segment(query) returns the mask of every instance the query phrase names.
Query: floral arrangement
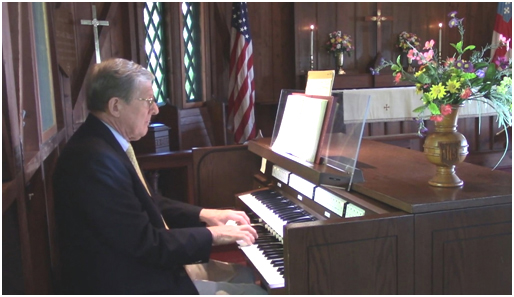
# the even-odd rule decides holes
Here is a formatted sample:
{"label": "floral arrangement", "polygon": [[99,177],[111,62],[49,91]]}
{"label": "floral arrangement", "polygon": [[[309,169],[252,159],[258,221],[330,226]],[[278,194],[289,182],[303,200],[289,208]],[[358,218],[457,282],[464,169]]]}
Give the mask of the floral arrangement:
{"label": "floral arrangement", "polygon": [[[415,83],[417,93],[422,95],[421,99],[423,104],[413,111],[418,114],[419,129],[418,134],[428,131],[424,126],[423,115],[428,110],[430,114],[430,120],[437,122],[442,121],[443,117],[451,112],[451,105],[460,105],[468,101],[474,100],[489,105],[496,111],[499,127],[506,128],[512,125],[512,61],[502,57],[493,63],[485,54],[493,46],[487,45],[480,50],[476,50],[474,45],[463,46],[464,34],[463,19],[456,18],[457,12],[450,12],[449,28],[458,27],[461,39],[457,44],[449,43],[456,51],[453,57],[449,57],[444,61],[434,60],[434,40],[426,41],[424,48],[420,51],[411,45],[407,55],[410,59],[415,60],[421,65],[418,71],[412,74],[403,69],[398,56],[396,63],[382,60],[381,65],[371,71],[377,75],[381,69],[388,67],[392,70],[395,82],[406,81]],[[500,46],[508,46],[510,40],[500,37]],[[464,59],[464,53],[470,58]]]}
{"label": "floral arrangement", "polygon": [[409,33],[405,31],[404,31],[399,34],[398,42],[398,46],[402,51],[407,52],[409,49],[414,48],[418,48],[420,44],[419,39],[417,35],[413,33]]}
{"label": "floral arrangement", "polygon": [[352,45],[352,40],[350,36],[351,35],[343,34],[342,35],[341,31],[335,31],[331,33],[329,33],[329,39],[326,43],[326,50],[330,53],[336,54],[337,53],[347,53],[349,57],[350,55],[351,57],[351,52],[354,48]]}

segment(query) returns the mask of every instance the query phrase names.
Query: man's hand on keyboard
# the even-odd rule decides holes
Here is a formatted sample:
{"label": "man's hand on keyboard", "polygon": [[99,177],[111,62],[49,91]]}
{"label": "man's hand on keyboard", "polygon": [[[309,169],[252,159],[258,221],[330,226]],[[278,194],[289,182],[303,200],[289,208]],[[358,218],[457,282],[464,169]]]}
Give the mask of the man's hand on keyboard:
{"label": "man's hand on keyboard", "polygon": [[257,237],[257,233],[255,229],[249,225],[239,225],[230,224],[226,225],[207,227],[211,232],[213,237],[213,245],[221,245],[230,244],[236,242],[241,246],[245,246],[252,245]]}
{"label": "man's hand on keyboard", "polygon": [[205,222],[209,226],[219,226],[227,224],[227,222],[231,220],[236,222],[238,226],[239,225],[250,225],[250,220],[244,211],[240,211],[217,209],[202,209],[200,213],[200,221]]}

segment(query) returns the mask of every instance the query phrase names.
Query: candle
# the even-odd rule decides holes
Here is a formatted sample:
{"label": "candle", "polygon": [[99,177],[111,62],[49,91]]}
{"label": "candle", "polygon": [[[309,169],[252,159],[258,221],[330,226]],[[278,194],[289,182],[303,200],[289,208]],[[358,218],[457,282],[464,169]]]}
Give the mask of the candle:
{"label": "candle", "polygon": [[439,59],[440,61],[442,56],[441,54],[442,38],[442,25],[444,24],[440,23],[439,24],[439,49],[438,51]]}
{"label": "candle", "polygon": [[313,35],[314,25],[312,25],[310,26],[311,32],[311,36],[310,51],[310,55],[313,56]]}
{"label": "candle", "polygon": [[313,42],[314,36],[312,35],[314,35],[313,31],[314,29],[314,25],[311,25],[310,27],[311,31],[311,35],[310,48],[310,69],[313,70],[313,63],[314,65],[313,58],[313,46],[314,40]]}

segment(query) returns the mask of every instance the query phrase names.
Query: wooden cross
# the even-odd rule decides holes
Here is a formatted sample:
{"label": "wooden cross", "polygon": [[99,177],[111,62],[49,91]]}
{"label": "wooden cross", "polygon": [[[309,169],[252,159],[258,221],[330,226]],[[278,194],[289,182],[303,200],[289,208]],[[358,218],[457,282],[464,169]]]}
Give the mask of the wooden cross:
{"label": "wooden cross", "polygon": [[381,25],[383,21],[392,21],[394,17],[388,16],[382,16],[381,12],[380,3],[377,3],[377,15],[375,16],[369,16],[365,17],[365,21],[370,21],[377,22],[377,54],[378,56],[381,51]]}
{"label": "wooden cross", "polygon": [[96,62],[97,64],[101,62],[100,54],[100,50],[98,34],[98,26],[109,26],[109,22],[107,21],[100,21],[96,19],[96,6],[92,4],[92,15],[93,19],[91,20],[81,20],[81,24],[84,25],[91,25],[93,26],[94,36],[94,40],[96,56]]}

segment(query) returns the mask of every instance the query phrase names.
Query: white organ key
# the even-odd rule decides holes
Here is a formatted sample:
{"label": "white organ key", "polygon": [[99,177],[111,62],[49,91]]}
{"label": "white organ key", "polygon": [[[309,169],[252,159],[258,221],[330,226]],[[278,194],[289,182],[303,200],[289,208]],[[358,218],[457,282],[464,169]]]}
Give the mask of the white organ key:
{"label": "white organ key", "polygon": [[245,195],[239,196],[239,199],[245,203],[253,212],[266,222],[266,224],[274,230],[280,238],[283,238],[283,226],[287,223],[281,219],[273,212],[263,204],[250,194]]}
{"label": "white organ key", "polygon": [[278,272],[277,268],[272,265],[271,261],[266,258],[258,248],[256,244],[244,247],[240,247],[240,248],[259,272],[266,281],[271,289],[284,287],[284,277]]}

